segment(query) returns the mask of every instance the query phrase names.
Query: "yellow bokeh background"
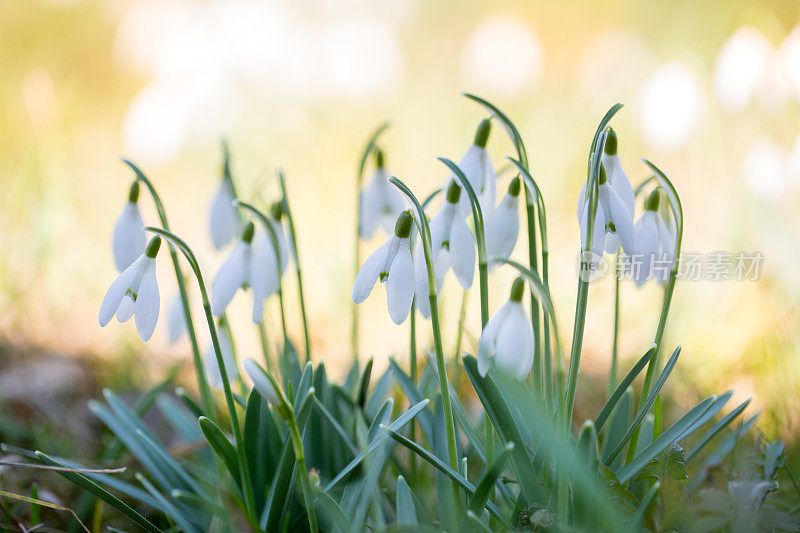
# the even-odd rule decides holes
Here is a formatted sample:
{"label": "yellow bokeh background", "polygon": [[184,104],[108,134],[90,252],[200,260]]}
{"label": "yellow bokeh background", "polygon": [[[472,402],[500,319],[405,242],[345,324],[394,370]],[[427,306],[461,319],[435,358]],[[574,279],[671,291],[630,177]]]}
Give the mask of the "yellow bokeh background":
{"label": "yellow bokeh background", "polygon": [[[132,173],[119,162],[122,155],[138,162],[162,194],[174,230],[194,246],[209,282],[224,257],[210,248],[207,210],[219,179],[221,137],[229,139],[240,196],[262,202],[276,198],[275,168],[284,168],[296,220],[315,358],[342,374],[351,355],[349,346],[356,163],[368,134],[384,119],[393,123],[382,140],[390,169],[423,197],[449,176],[437,157],[461,158],[484,112],[459,94],[473,91],[496,103],[516,122],[527,144],[532,168],[547,203],[552,290],[566,344],[571,336],[576,287],[575,262],[579,245],[575,208],[595,124],[615,101],[626,104],[613,123],[619,135],[621,159],[634,184],[648,176],[640,157],[651,159],[669,175],[682,197],[685,219],[684,251],[764,254],[757,281],[685,281],[678,284],[667,330],[667,350],[681,343],[684,349],[672,392],[688,399],[734,387],[737,399],[752,396],[766,431],[789,438],[800,429],[800,368],[797,350],[800,241],[800,4],[790,1],[554,2],[384,1],[128,0],[0,1],[0,337],[13,348],[33,346],[71,356],[110,358],[131,352],[152,370],[190,357],[186,340],[170,347],[166,340],[166,309],[176,290],[167,260],[158,267],[163,313],[153,341],[142,346],[130,325],[97,326],[98,303],[115,275],[110,248],[111,228],[126,199]],[[621,353],[625,362],[643,354],[653,338],[663,291],[653,283],[640,290],[623,283]],[[613,322],[613,282],[609,279],[592,285],[582,371],[585,377],[606,375]],[[375,356],[383,368],[387,356],[408,357],[407,325],[393,326],[386,312],[382,287],[362,307],[362,353]],[[236,297],[231,315],[242,356],[258,349],[245,296]],[[445,344],[452,352],[461,291],[448,279],[443,296]],[[292,274],[287,278],[292,338],[301,345],[302,336]],[[509,272],[491,274],[492,310],[497,310],[509,287]],[[512,146],[497,127],[488,146],[499,169]],[[467,350],[479,334],[478,296],[469,298]],[[157,220],[150,201],[143,194],[142,207],[146,221]],[[379,238],[362,246],[366,253],[379,245]],[[274,301],[267,322],[276,327]],[[522,241],[514,256],[527,256]],[[419,322],[425,340],[428,322]]]}

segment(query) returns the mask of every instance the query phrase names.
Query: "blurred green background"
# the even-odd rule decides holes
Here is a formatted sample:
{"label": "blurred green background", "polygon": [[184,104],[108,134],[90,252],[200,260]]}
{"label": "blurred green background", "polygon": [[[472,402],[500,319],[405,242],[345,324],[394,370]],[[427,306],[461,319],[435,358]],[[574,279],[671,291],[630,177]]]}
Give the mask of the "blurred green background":
{"label": "blurred green background", "polygon": [[[758,281],[682,282],[678,286],[667,330],[668,349],[682,343],[684,350],[672,392],[688,400],[732,387],[738,398],[752,396],[766,433],[792,440],[800,428],[800,367],[797,347],[800,241],[800,3],[793,1],[525,2],[327,0],[285,2],[245,0],[0,0],[0,335],[4,356],[24,366],[31,351],[92,360],[125,360],[126,378],[152,380],[176,360],[190,366],[188,342],[167,345],[165,311],[176,289],[167,261],[161,261],[162,318],[152,342],[142,346],[130,325],[97,326],[98,303],[115,275],[110,248],[111,229],[126,199],[131,175],[118,158],[131,157],[153,179],[165,202],[173,228],[197,250],[209,281],[224,257],[211,251],[207,210],[219,178],[221,137],[230,139],[235,179],[244,198],[268,200],[276,196],[275,168],[286,171],[304,271],[314,352],[335,369],[349,359],[355,166],[366,137],[384,119],[393,122],[383,141],[390,168],[422,197],[448,177],[436,155],[459,159],[470,143],[482,111],[459,95],[463,91],[477,92],[505,110],[519,126],[548,209],[552,287],[563,333],[570,336],[576,287],[575,263],[579,245],[575,208],[595,124],[615,101],[626,105],[614,121],[623,163],[634,184],[648,176],[639,159],[646,156],[667,172],[683,197],[686,251],[761,252],[764,256]],[[661,303],[661,289],[651,283],[642,290],[623,284],[621,352],[625,360],[642,355],[652,340]],[[609,279],[592,286],[582,376],[605,375],[609,363],[613,314],[613,282]],[[362,353],[375,355],[383,367],[387,355],[407,358],[407,326],[393,326],[386,312],[382,289],[362,306]],[[245,297],[234,300],[234,330],[243,356],[257,347]],[[448,280],[443,297],[445,340],[452,349],[461,290]],[[510,279],[501,271],[489,279],[494,311],[505,296]],[[477,295],[471,295],[466,348],[480,334]],[[488,145],[499,168],[511,146],[498,129]],[[292,300],[289,309],[295,341],[302,340],[297,307]],[[59,373],[36,385],[48,390],[66,374]],[[145,220],[156,221],[150,202],[142,198]],[[514,255],[527,256],[521,241]],[[371,252],[382,237],[363,247]]]}

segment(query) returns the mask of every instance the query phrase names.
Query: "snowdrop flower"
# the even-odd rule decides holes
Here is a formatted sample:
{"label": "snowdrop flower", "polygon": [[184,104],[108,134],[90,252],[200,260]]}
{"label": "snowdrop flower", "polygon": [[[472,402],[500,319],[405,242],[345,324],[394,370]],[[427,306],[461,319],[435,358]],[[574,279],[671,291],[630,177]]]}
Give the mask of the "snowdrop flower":
{"label": "snowdrop flower", "polygon": [[[649,279],[654,278],[663,283],[668,277],[668,269],[666,265],[672,266],[675,243],[675,236],[665,223],[658,211],[659,207],[660,194],[657,188],[647,198],[644,212],[635,225],[636,239],[637,248],[634,262],[630,266],[636,286],[640,287]],[[654,268],[656,261],[659,261],[659,269]]]}
{"label": "snowdrop flower", "polygon": [[376,168],[366,188],[361,192],[360,211],[360,221],[359,232],[361,237],[367,239],[371,238],[378,227],[383,227],[387,233],[392,231],[393,226],[398,216],[405,208],[405,201],[398,190],[388,180],[389,175],[385,169],[385,161],[383,151],[379,148],[375,148],[375,162]]}
{"label": "snowdrop flower", "polygon": [[[287,236],[281,223],[283,215],[283,207],[281,201],[276,201],[271,205],[269,222],[274,231],[278,245],[278,250],[280,258],[281,268],[281,275],[285,272],[289,263],[290,253]],[[264,235],[264,241],[268,248],[266,252],[274,255],[274,249],[270,235]],[[274,261],[274,258],[270,261]]]}
{"label": "snowdrop flower", "polygon": [[[496,183],[497,177],[486,148],[491,131],[491,119],[484,119],[477,128],[473,143],[458,163],[459,168],[463,171],[477,195],[482,212],[489,213],[494,210],[496,195]],[[471,207],[466,194],[462,194],[459,205],[462,216],[467,217],[471,212]],[[455,177],[451,174],[448,184],[451,180],[455,182]]]}
{"label": "snowdrop flower", "polygon": [[243,231],[240,239],[226,260],[220,268],[212,283],[211,311],[216,316],[222,315],[238,290],[251,287],[253,295],[253,308],[252,319],[254,323],[260,323],[263,315],[263,305],[269,286],[267,274],[270,268],[269,263],[275,259],[265,260],[264,254],[253,251],[254,226],[252,222],[248,222]]}
{"label": "snowdrop flower", "polygon": [[282,418],[289,420],[292,415],[290,410],[291,408],[288,401],[278,387],[277,383],[272,376],[268,374],[255,360],[247,358],[244,362],[244,367],[253,382],[255,388],[262,396],[276,411]]}
{"label": "snowdrop flower", "polygon": [[[632,220],[635,214],[635,194],[629,179],[622,166],[618,154],[618,137],[614,130],[610,128],[601,157],[601,164],[606,169],[608,182],[613,190],[621,199],[628,211]],[[619,237],[614,233],[605,233],[605,253],[615,253],[618,249],[620,244]],[[585,182],[579,195],[578,210],[578,219],[582,220],[582,213],[586,206]]]}
{"label": "snowdrop flower", "polygon": [[[239,377],[239,372],[235,356],[233,344],[229,329],[227,325],[223,319],[219,319],[217,330],[220,349],[226,372],[229,383],[231,383]],[[223,383],[216,355],[212,343],[209,346],[204,355],[204,364],[209,384],[218,389],[223,388]]]}
{"label": "snowdrop flower", "polygon": [[181,296],[179,291],[173,298],[170,304],[168,314],[168,335],[169,343],[172,344],[176,343],[183,335],[186,331],[186,320]]}
{"label": "snowdrop flower", "polygon": [[[591,252],[601,256],[604,249],[608,251],[607,239],[609,235],[617,238],[626,254],[635,254],[635,235],[632,216],[624,202],[611,186],[608,181],[605,167],[601,163],[599,175],[598,202],[593,231]],[[582,246],[585,250],[588,225],[588,204],[580,210],[579,215]]]}
{"label": "snowdrop flower", "polygon": [[507,259],[514,249],[519,234],[519,213],[518,208],[521,185],[519,177],[515,177],[509,184],[508,191],[494,212],[490,215],[486,224],[486,247],[488,256],[497,256]]}
{"label": "snowdrop flower", "polygon": [[156,236],[150,241],[144,253],[140,256],[117,277],[108,290],[102,302],[99,313],[99,322],[102,327],[106,326],[115,314],[120,323],[124,323],[135,315],[135,322],[138,334],[142,341],[148,341],[153,334],[158,318],[160,306],[160,301],[155,269],[155,261],[161,242],[160,237]]}
{"label": "snowdrop flower", "polygon": [[534,343],[531,323],[521,302],[524,294],[525,285],[521,278],[516,278],[512,285],[509,299],[488,322],[483,330],[479,344],[478,357],[478,371],[484,377],[489,370],[491,358],[500,369],[513,374],[521,381],[525,379],[531,370],[533,362]]}
{"label": "snowdrop flower", "polygon": [[239,232],[242,224],[238,210],[232,203],[235,198],[234,190],[231,178],[226,168],[216,194],[213,199],[210,210],[210,231],[214,248],[218,250],[222,248],[234,239]]}
{"label": "snowdrop flower", "polygon": [[138,206],[139,186],[138,180],[133,182],[130,188],[128,200],[114,227],[112,241],[112,246],[115,265],[118,271],[122,272],[136,260],[145,251],[146,239],[143,220]]}
{"label": "snowdrop flower", "polygon": [[[474,276],[476,249],[474,238],[463,217],[459,216],[459,202],[463,190],[453,179],[447,187],[445,202],[431,221],[430,225],[433,262],[434,266],[437,292],[441,291],[442,284],[447,273],[451,268],[460,284],[465,290],[471,287]],[[416,248],[415,274],[417,295],[425,295],[428,291],[427,264],[424,259],[421,241]],[[416,305],[424,317],[430,317],[430,308],[428,299],[420,297]]]}
{"label": "snowdrop flower", "polygon": [[410,211],[402,211],[397,219],[393,233],[382,246],[377,249],[363,264],[357,275],[353,286],[352,299],[357,304],[364,302],[371,293],[376,281],[386,282],[387,303],[391,319],[397,324],[403,323],[408,315],[411,307],[414,295],[415,275],[409,240],[413,223],[413,219]]}

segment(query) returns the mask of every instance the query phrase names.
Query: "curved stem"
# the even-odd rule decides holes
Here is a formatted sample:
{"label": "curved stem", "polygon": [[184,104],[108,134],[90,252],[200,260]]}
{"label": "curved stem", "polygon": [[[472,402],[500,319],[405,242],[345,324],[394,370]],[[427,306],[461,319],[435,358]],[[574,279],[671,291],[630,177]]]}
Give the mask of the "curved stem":
{"label": "curved stem", "polygon": [[[214,418],[213,403],[212,397],[205,372],[192,316],[184,277],[180,265],[177,254],[174,249],[170,246],[170,254],[180,295],[187,332],[192,348],[193,362],[197,378],[203,409],[209,418]],[[161,225],[168,232],[170,228],[167,218],[165,209],[159,195],[150,181],[134,163],[126,159],[121,160],[132,169],[138,180],[144,183],[150,194],[154,203]]]}
{"label": "curved stem", "polygon": [[[389,123],[386,122],[382,124],[371,134],[360,159],[356,175],[356,202],[354,250],[353,271],[353,280],[356,277],[360,266],[361,222],[362,196],[361,192],[366,164],[370,154],[371,154],[380,135],[389,127]],[[351,301],[352,318],[351,341],[351,348],[355,362],[358,361],[359,314],[357,304]]]}
{"label": "curved stem", "polygon": [[[410,377],[412,382],[416,387],[417,381],[417,353],[416,322],[416,298],[413,299],[410,314],[410,328],[409,332],[410,336],[409,352],[410,364]],[[414,488],[420,488],[420,482],[416,454],[411,453],[409,458],[410,462],[410,475]],[[409,424],[410,438],[416,442],[416,420],[412,419]]]}
{"label": "curved stem", "polygon": [[609,375],[608,392],[608,396],[612,393],[617,383],[617,373],[619,354],[619,334],[620,312],[620,281],[619,277],[620,257],[620,252],[618,251],[616,257],[614,280],[615,278],[614,299],[614,320],[611,363]]}
{"label": "curved stem", "polygon": [[439,160],[449,167],[455,177],[458,179],[459,183],[466,192],[470,202],[472,212],[477,246],[480,290],[481,304],[481,327],[485,327],[489,319],[488,296],[488,265],[485,240],[484,221],[480,205],[476,194],[471,184],[459,166],[447,158],[440,157]]}
{"label": "curved stem", "polygon": [[291,247],[295,262],[298,288],[298,295],[303,323],[306,359],[306,363],[311,360],[311,355],[309,334],[307,316],[305,304],[301,269],[294,223],[288,200],[283,172],[282,170],[278,170],[278,177],[279,185],[281,190],[283,207],[287,222],[291,243]]}
{"label": "curved stem", "polygon": [[211,309],[210,301],[208,295],[199,266],[193,253],[187,244],[179,237],[167,230],[153,227],[146,227],[145,231],[150,231],[162,236],[181,251],[189,263],[192,270],[196,277],[201,295],[204,310],[223,386],[226,404],[235,441],[240,470],[242,475],[241,484],[244,492],[245,504],[248,514],[254,517],[254,499],[248,461],[246,460],[244,442],[239,423],[235,402],[221,351],[218,335]]}
{"label": "curved stem", "polygon": [[[416,220],[422,241],[427,270],[428,282],[428,292],[437,368],[445,425],[449,464],[454,471],[459,471],[459,465],[456,436],[454,418],[444,356],[437,300],[435,275],[432,260],[430,227],[423,208],[417,199],[407,186],[396,177],[392,177],[389,181],[399,188],[409,199],[415,207],[417,214]],[[453,482],[452,486],[455,506],[460,507],[461,497],[458,485]]]}

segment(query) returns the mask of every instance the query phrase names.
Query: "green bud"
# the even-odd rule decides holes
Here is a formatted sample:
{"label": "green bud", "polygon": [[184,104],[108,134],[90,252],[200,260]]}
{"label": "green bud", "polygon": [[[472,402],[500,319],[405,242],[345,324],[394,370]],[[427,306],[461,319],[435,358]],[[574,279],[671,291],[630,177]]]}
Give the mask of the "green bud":
{"label": "green bud", "polygon": [[394,232],[397,237],[402,238],[408,238],[410,235],[413,222],[413,218],[410,211],[406,209],[406,211],[401,212],[397,219]]}
{"label": "green bud", "polygon": [[447,188],[446,193],[446,201],[449,203],[458,203],[460,199],[461,192],[461,188],[459,184],[455,180],[451,180]]}
{"label": "green bud", "polygon": [[519,176],[517,176],[509,183],[508,194],[514,197],[518,197],[520,193],[521,187],[521,182]]}
{"label": "green bud", "polygon": [[521,277],[517,277],[513,282],[510,292],[509,300],[517,302],[521,302],[524,294],[525,285],[523,280]]}
{"label": "green bud", "polygon": [[161,240],[160,236],[156,236],[151,239],[147,246],[145,253],[148,258],[154,259],[157,255],[161,244]]}
{"label": "green bud", "polygon": [[130,187],[128,201],[131,203],[137,203],[139,195],[140,189],[138,180],[134,180]]}
{"label": "green bud", "polygon": [[375,147],[374,152],[375,160],[375,164],[378,169],[383,169],[385,166],[385,156],[383,151],[380,147]]}
{"label": "green bud", "polygon": [[607,181],[607,175],[605,167],[601,163],[599,173],[598,185],[602,185],[606,183]]}
{"label": "green bud", "polygon": [[320,484],[320,478],[318,469],[313,468],[308,471],[309,480],[312,487],[319,489]]}
{"label": "green bud", "polygon": [[271,205],[269,210],[271,218],[277,221],[280,221],[283,215],[283,206],[281,201],[274,201]]}
{"label": "green bud", "polygon": [[491,119],[483,119],[480,123],[476,131],[474,139],[474,144],[479,147],[484,148],[486,147],[491,131]]}
{"label": "green bud", "polygon": [[649,195],[646,200],[645,205],[645,210],[654,211],[658,211],[660,198],[660,193],[658,189],[654,189]]}
{"label": "green bud", "polygon": [[605,141],[604,150],[605,154],[610,155],[616,155],[618,150],[618,140],[616,132],[611,127]]}
{"label": "green bud", "polygon": [[241,235],[241,240],[246,243],[251,243],[254,235],[254,225],[252,221],[251,221],[246,224],[244,229]]}

